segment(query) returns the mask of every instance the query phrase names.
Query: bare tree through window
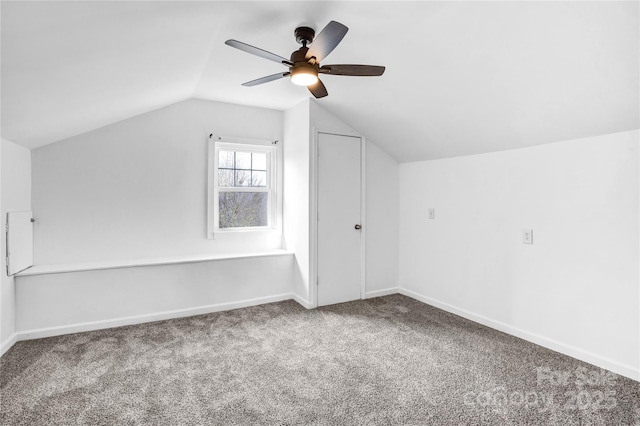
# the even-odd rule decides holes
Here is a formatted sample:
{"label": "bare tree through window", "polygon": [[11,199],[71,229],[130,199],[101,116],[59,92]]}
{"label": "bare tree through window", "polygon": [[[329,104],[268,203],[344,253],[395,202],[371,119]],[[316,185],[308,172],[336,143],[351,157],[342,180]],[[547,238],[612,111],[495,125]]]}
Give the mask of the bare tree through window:
{"label": "bare tree through window", "polygon": [[219,195],[219,228],[268,226],[268,193],[262,192],[221,192]]}

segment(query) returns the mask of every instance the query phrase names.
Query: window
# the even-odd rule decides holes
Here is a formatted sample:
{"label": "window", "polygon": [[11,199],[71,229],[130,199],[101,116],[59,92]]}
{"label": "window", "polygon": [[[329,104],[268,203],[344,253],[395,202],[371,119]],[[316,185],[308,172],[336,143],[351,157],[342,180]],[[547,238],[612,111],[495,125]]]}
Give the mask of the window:
{"label": "window", "polygon": [[210,162],[209,225],[209,236],[213,237],[212,233],[235,231],[262,230],[274,227],[275,223],[275,164],[276,158],[274,146],[242,143],[218,142],[210,142]]}

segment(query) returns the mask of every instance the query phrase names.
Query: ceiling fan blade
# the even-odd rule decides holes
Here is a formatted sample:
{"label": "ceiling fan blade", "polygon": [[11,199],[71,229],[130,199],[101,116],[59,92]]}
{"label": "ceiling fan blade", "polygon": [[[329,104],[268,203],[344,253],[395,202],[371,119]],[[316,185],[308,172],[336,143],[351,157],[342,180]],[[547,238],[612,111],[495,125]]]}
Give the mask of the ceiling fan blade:
{"label": "ceiling fan blade", "polygon": [[225,42],[226,45],[230,46],[243,51],[266,59],[283,64],[288,66],[292,66],[293,64],[291,61],[285,58],[267,51],[236,40],[230,39]]}
{"label": "ceiling fan blade", "polygon": [[318,80],[315,84],[308,86],[309,91],[313,94],[315,98],[321,98],[327,96],[328,94],[327,90],[322,81]]}
{"label": "ceiling fan blade", "polygon": [[254,80],[244,83],[241,85],[249,87],[258,85],[276,80],[280,79],[289,75],[290,75],[290,72],[282,72],[284,73],[279,73],[267,76]]}
{"label": "ceiling fan blade", "polygon": [[308,60],[315,56],[315,63],[319,63],[331,53],[344,37],[349,29],[346,26],[336,21],[331,21],[318,35],[313,41],[306,55],[306,59]]}
{"label": "ceiling fan blade", "polygon": [[320,73],[332,75],[361,76],[379,76],[383,74],[385,70],[385,66],[363,65],[340,64],[338,65],[326,65],[321,67],[318,71]]}

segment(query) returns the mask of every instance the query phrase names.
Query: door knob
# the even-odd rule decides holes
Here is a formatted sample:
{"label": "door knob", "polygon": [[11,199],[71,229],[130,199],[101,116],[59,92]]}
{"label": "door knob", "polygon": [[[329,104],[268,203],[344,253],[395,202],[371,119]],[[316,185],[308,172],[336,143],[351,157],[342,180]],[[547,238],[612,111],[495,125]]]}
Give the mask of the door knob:
{"label": "door knob", "polygon": [[360,224],[356,224],[354,228],[357,230],[360,230],[361,229],[361,225]]}

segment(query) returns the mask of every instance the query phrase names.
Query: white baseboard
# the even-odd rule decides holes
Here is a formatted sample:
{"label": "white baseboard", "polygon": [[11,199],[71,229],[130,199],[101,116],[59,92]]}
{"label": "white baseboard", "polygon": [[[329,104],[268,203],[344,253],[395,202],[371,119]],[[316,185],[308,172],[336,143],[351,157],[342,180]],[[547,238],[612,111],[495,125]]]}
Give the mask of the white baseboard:
{"label": "white baseboard", "polygon": [[14,332],[5,342],[0,345],[0,356],[4,355],[19,339],[18,340],[18,335]]}
{"label": "white baseboard", "polygon": [[270,303],[293,299],[293,294],[289,293],[276,295],[233,302],[222,303],[178,310],[167,311],[148,314],[75,324],[45,328],[22,331],[15,333],[18,341],[42,338],[95,330],[104,329],[123,326],[192,316],[224,311]]}
{"label": "white baseboard", "polygon": [[393,294],[397,294],[399,292],[399,288],[397,287],[392,287],[392,288],[370,291],[365,293],[365,299],[373,298],[378,297],[385,296]]}
{"label": "white baseboard", "polygon": [[301,296],[294,294],[292,299],[307,309],[314,309],[315,307],[311,305],[308,301],[301,297]]}
{"label": "white baseboard", "polygon": [[611,371],[615,373],[640,382],[640,370],[636,369],[631,366],[623,364],[611,359],[550,339],[486,317],[432,298],[417,293],[403,288],[399,288],[399,293],[435,307],[460,316],[475,322],[500,331],[520,338],[577,359]]}

